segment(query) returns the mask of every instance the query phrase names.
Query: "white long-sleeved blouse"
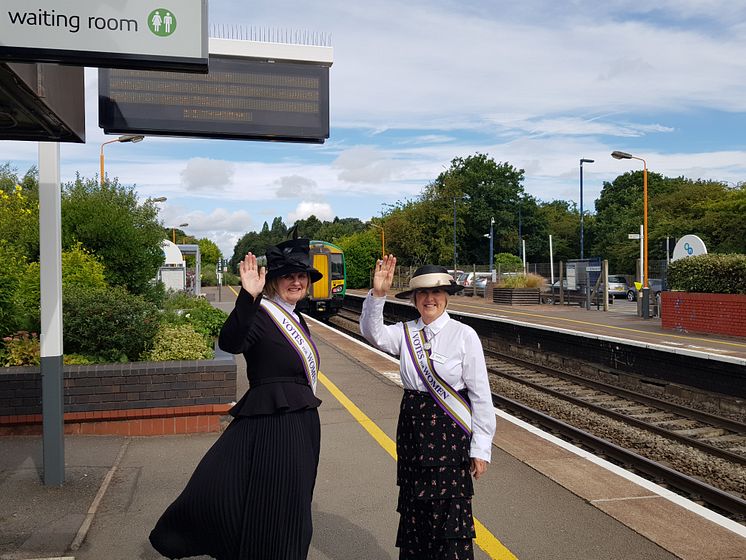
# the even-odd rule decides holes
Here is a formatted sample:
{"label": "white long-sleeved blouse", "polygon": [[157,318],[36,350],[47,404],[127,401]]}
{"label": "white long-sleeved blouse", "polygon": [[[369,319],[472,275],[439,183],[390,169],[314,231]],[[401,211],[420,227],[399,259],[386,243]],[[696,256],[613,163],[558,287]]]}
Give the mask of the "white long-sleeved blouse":
{"label": "white long-sleeved blouse", "polygon": [[[470,327],[452,319],[445,311],[441,316],[429,324],[431,348],[431,358],[437,374],[457,391],[466,387],[472,408],[472,435],[470,457],[490,461],[493,437],[496,429],[496,421],[482,345],[475,331]],[[383,320],[383,310],[386,298],[373,296],[372,289],[364,301],[360,322],[361,333],[371,343],[381,350],[398,357],[406,344],[404,326],[401,322],[386,326]],[[404,388],[422,391],[428,391],[410,360],[400,360],[400,374]],[[422,319],[406,323],[410,331],[419,331],[425,327]]]}

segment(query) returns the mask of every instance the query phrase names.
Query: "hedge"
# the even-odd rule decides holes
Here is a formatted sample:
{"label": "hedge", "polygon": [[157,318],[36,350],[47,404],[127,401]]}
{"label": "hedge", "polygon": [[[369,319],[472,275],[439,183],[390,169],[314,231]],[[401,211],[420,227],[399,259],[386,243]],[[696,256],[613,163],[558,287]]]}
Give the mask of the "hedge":
{"label": "hedge", "polygon": [[746,255],[740,254],[707,254],[673,261],[668,267],[667,278],[668,285],[672,290],[703,293],[741,294],[746,294]]}

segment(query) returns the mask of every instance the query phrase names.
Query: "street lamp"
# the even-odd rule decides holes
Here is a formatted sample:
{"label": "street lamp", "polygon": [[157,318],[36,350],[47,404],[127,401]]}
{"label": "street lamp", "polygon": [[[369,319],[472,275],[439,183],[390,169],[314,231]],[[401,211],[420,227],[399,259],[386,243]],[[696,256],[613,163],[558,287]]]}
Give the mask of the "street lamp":
{"label": "street lamp", "polygon": [[490,242],[489,251],[490,265],[491,281],[493,282],[495,281],[494,266],[494,224],[495,222],[494,217],[491,217],[490,226]]}
{"label": "street lamp", "polygon": [[581,158],[580,161],[580,259],[583,260],[584,258],[584,220],[583,197],[583,163],[594,163],[594,159]]}
{"label": "street lamp", "polygon": [[[175,227],[172,227],[172,241],[175,245]],[[187,227],[190,225],[187,223],[183,223],[178,225],[179,228]]]}
{"label": "street lamp", "polygon": [[113,140],[108,141],[101,144],[100,153],[100,185],[103,185],[104,181],[104,146],[111,143],[124,143],[129,142],[136,143],[142,141],[145,137],[142,135],[123,135]]}
{"label": "street lamp", "polygon": [[384,228],[380,225],[373,223],[369,224],[374,227],[379,228],[381,232],[381,237],[382,255],[382,259],[385,255],[385,237]]}
{"label": "street lamp", "polygon": [[163,196],[162,197],[150,198],[147,199],[147,201],[154,203],[158,203],[167,201],[167,197]]}
{"label": "street lamp", "polygon": [[625,152],[615,151],[610,154],[614,159],[635,159],[643,162],[643,223],[643,288],[649,288],[648,279],[648,182],[646,161],[642,158],[630,154]]}

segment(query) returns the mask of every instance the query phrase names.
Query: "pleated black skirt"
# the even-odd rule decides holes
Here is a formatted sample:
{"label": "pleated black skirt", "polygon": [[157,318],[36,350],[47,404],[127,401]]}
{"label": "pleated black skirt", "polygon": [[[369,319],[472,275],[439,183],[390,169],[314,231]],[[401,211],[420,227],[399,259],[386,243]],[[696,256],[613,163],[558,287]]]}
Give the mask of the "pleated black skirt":
{"label": "pleated black skirt", "polygon": [[167,508],[150,535],[151,544],[162,555],[172,559],[203,555],[208,555],[220,560],[306,560],[312,534],[311,505],[317,470],[320,446],[320,423],[316,408],[280,414],[235,418],[202,459],[181,495]]}
{"label": "pleated black skirt", "polygon": [[395,545],[400,549],[400,559],[415,560],[473,560],[473,538],[475,534],[471,501],[473,486],[470,471],[470,437],[442,410],[428,393],[406,390],[402,399],[397,430],[397,483],[400,489],[397,510],[401,516]]}

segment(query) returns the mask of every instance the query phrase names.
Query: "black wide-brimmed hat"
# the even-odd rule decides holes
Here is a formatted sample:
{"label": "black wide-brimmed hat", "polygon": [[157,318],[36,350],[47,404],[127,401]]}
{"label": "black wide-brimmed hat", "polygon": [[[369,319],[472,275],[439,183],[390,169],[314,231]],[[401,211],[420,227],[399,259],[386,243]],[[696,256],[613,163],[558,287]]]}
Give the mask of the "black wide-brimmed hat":
{"label": "black wide-brimmed hat", "polygon": [[415,270],[409,284],[409,289],[399,293],[394,296],[401,299],[408,299],[417,289],[434,288],[440,288],[452,295],[464,289],[465,288],[455,282],[445,267],[434,265],[425,265]]}
{"label": "black wide-brimmed hat", "polygon": [[291,239],[280,243],[276,246],[269,247],[266,252],[267,265],[266,280],[297,272],[304,272],[309,274],[311,283],[318,281],[323,277],[322,273],[312,266],[309,251],[309,239]]}

